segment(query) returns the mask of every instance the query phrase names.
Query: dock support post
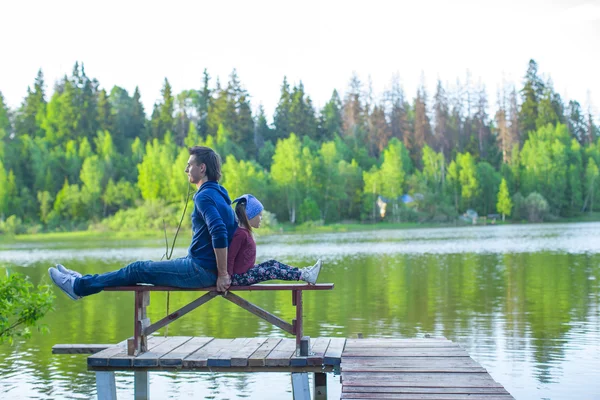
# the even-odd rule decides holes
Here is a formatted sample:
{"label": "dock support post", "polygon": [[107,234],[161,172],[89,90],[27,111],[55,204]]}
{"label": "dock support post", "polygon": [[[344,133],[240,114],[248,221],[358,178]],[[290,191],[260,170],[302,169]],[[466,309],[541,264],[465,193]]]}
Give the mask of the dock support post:
{"label": "dock support post", "polygon": [[117,400],[116,391],[115,377],[114,372],[110,371],[107,372],[103,371],[96,371],[96,378],[97,394],[98,400]]}
{"label": "dock support post", "polygon": [[134,400],[149,400],[149,382],[148,371],[134,371]]}
{"label": "dock support post", "polygon": [[308,373],[304,372],[300,373],[300,372],[291,373],[292,377],[292,384],[293,400],[310,400],[310,392],[308,378]]}
{"label": "dock support post", "polygon": [[327,377],[326,373],[314,373],[313,388],[313,400],[327,400]]}

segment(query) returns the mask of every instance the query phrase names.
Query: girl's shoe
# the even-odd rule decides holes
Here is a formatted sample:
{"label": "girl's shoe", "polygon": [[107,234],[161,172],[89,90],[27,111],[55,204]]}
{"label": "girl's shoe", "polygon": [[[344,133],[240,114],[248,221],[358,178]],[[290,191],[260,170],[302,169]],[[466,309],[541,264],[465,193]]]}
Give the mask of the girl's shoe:
{"label": "girl's shoe", "polygon": [[310,284],[315,284],[318,278],[322,264],[322,261],[319,259],[315,264],[314,266],[310,267],[303,268],[301,271],[301,275],[300,279]]}

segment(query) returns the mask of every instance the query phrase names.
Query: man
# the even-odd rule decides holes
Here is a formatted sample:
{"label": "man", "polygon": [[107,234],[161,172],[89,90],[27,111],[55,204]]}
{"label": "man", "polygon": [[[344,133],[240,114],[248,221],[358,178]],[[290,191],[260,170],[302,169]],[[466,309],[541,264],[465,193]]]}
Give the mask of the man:
{"label": "man", "polygon": [[189,149],[190,156],[185,171],[191,183],[196,185],[198,190],[194,195],[194,209],[191,216],[193,235],[187,256],[173,260],[156,262],[152,261],[136,261],[119,270],[98,275],[82,275],[59,264],[49,269],[49,273],[53,282],[73,300],[102,291],[106,287],[133,285],[138,283],[187,288],[209,287],[216,284],[217,290],[224,291],[230,286],[231,281],[227,271],[227,249],[237,227],[236,221],[228,193],[224,187],[218,184],[221,174],[221,163],[219,155],[208,147],[196,146]]}

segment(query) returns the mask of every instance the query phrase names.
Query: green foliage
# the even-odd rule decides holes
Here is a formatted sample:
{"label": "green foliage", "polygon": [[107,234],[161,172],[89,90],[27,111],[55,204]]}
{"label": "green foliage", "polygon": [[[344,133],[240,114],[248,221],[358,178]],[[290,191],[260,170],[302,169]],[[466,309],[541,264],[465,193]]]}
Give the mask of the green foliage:
{"label": "green foliage", "polygon": [[[118,85],[109,90],[87,75],[82,64],[76,63],[71,74],[56,82],[52,97],[47,102],[43,75],[40,70],[17,110],[8,109],[0,92],[0,221],[14,215],[13,222],[21,220],[18,231],[84,229],[100,220],[130,208],[160,203],[181,204],[189,184],[183,172],[188,155],[184,146],[205,145],[214,148],[223,157],[223,183],[234,197],[244,192],[256,193],[280,219],[295,222],[314,220],[330,223],[360,219],[379,221],[378,196],[389,202],[385,218],[398,220],[447,221],[471,207],[481,214],[492,213],[498,204],[498,191],[503,177],[509,193],[538,193],[546,198],[553,216],[577,218],[582,211],[592,211],[599,195],[594,166],[600,165],[599,129],[591,112],[584,112],[578,102],[571,101],[566,109],[551,83],[540,78],[537,64],[531,59],[521,90],[522,104],[517,101],[517,88],[498,100],[499,108],[490,119],[486,91],[469,83],[451,92],[438,81],[432,108],[428,107],[428,94],[422,84],[413,103],[408,101],[396,77],[380,103],[370,87],[353,74],[343,100],[336,89],[322,109],[315,108],[301,81],[291,86],[285,77],[271,124],[262,105],[253,114],[249,95],[234,69],[223,87],[217,78],[213,88],[207,70],[203,73],[202,87],[174,93],[168,79],[164,80],[160,97],[147,120],[137,87],[132,95]],[[407,207],[398,198],[409,192],[416,200]],[[476,95],[472,100],[460,96],[468,91]],[[518,220],[520,212],[515,202],[513,217]],[[528,218],[527,208],[523,206],[523,218]],[[470,112],[463,106],[467,100],[471,106]],[[131,224],[137,216],[124,222]]]}
{"label": "green foliage", "polygon": [[503,222],[506,215],[510,216],[512,211],[513,205],[508,188],[507,181],[503,177],[499,188],[497,205],[496,206],[498,212],[502,214]]}
{"label": "green foliage", "polygon": [[14,338],[30,336],[32,327],[36,327],[39,331],[47,331],[45,325],[39,325],[38,321],[42,319],[48,312],[53,310],[52,304],[54,297],[49,287],[44,285],[40,285],[36,287],[25,277],[19,274],[12,274],[0,278],[0,345],[4,342],[12,343]]}
{"label": "green foliage", "polygon": [[532,192],[525,198],[524,205],[527,213],[527,217],[529,222],[542,222],[545,216],[547,216],[549,209],[548,203],[544,197],[540,194],[536,192]]}

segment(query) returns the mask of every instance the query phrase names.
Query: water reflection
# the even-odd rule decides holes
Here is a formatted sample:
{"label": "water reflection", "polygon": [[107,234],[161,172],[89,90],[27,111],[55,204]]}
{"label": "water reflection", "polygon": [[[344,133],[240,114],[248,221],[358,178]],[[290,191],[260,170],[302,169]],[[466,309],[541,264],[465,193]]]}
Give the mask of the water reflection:
{"label": "water reflection", "polygon": [[[427,334],[444,336],[459,343],[517,398],[593,398],[599,396],[600,365],[600,224],[552,225],[368,232],[322,235],[290,235],[259,239],[259,258],[276,257],[299,266],[312,264],[317,256],[327,259],[320,279],[337,284],[333,292],[305,294],[305,331],[310,336],[352,337],[361,332],[367,337],[413,337]],[[86,371],[84,356],[51,356],[50,349],[54,343],[114,343],[131,334],[133,306],[131,293],[102,293],[74,303],[57,291],[56,311],[47,320],[52,332],[11,347],[0,346],[0,392],[15,398],[88,398],[94,395],[94,376]],[[152,391],[159,398],[268,398],[260,389],[268,380],[274,399],[291,398],[289,376],[282,374],[210,374],[156,373],[152,375]],[[30,275],[34,282],[47,282],[46,271],[50,262],[66,259],[70,267],[86,272],[109,271],[135,258],[160,258],[161,248],[147,245],[137,248],[83,249],[84,243],[70,248],[40,248],[33,253],[19,247],[0,251],[0,262],[7,268]],[[283,332],[225,301],[217,299],[169,326],[168,334],[225,337],[258,336],[284,336]],[[244,297],[290,321],[293,315],[289,293],[250,293]],[[153,293],[149,315],[154,322],[166,313],[166,294]],[[198,297],[192,293],[176,293],[171,296],[171,311]],[[130,397],[133,383],[131,374],[123,373],[117,379],[118,389]],[[331,377],[330,391],[339,391],[339,384]]]}

